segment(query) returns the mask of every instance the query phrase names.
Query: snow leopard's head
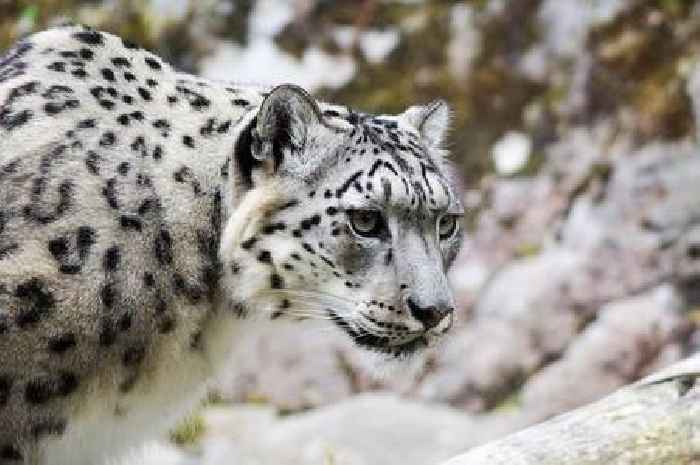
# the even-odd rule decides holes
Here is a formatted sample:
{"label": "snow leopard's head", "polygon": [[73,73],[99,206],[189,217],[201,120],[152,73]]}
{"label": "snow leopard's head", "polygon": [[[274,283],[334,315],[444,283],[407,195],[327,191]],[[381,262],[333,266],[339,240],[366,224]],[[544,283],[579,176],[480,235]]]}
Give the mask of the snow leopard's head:
{"label": "snow leopard's head", "polygon": [[232,163],[233,180],[230,216],[222,238],[221,257],[226,269],[224,283],[233,308],[248,316],[258,315],[266,318],[325,319],[348,335],[357,345],[390,358],[404,358],[436,343],[452,327],[455,303],[445,273],[460,248],[462,207],[453,184],[445,154],[441,147],[450,114],[443,102],[412,108],[397,116],[377,116],[355,113],[339,107],[316,103],[304,90],[290,84],[276,87],[239,131]]}

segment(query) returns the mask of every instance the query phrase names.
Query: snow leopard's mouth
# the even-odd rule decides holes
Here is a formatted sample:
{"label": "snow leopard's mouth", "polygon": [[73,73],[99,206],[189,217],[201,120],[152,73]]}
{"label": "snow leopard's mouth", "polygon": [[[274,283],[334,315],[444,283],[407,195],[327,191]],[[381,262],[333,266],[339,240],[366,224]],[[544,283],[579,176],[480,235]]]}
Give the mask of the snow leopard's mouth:
{"label": "snow leopard's mouth", "polygon": [[408,341],[396,342],[387,336],[374,334],[365,329],[359,328],[353,325],[334,311],[327,308],[328,315],[333,322],[348,335],[350,336],[354,343],[361,347],[398,358],[410,356],[423,349],[427,348],[429,344],[426,333],[420,333]]}

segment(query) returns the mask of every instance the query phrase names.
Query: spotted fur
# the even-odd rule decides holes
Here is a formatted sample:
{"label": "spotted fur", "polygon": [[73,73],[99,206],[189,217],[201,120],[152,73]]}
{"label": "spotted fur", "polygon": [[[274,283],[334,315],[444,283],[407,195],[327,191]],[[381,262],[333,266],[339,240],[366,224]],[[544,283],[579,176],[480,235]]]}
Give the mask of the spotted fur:
{"label": "spotted fur", "polygon": [[[364,348],[386,359],[404,359],[437,342],[452,324],[453,303],[444,273],[459,249],[459,228],[449,228],[461,211],[441,146],[449,115],[444,103],[412,108],[397,116],[374,116],[315,101],[298,87],[255,88],[210,81],[177,72],[153,54],[115,36],[81,27],[64,27],[36,34],[18,43],[0,59],[0,464],[94,464],[168,427],[201,398],[205,381],[215,374],[240,336],[274,320],[324,320]],[[353,220],[360,211],[376,222],[371,234],[361,233]]]}

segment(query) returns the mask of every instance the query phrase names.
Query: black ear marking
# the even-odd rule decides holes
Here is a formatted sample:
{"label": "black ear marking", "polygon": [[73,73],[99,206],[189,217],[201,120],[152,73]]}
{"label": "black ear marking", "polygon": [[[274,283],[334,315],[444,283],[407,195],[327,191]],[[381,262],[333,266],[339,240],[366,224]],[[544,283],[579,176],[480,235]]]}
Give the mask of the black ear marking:
{"label": "black ear marking", "polygon": [[271,164],[271,171],[275,172],[284,161],[285,154],[298,153],[305,145],[308,135],[308,130],[312,125],[321,123],[322,119],[321,112],[313,98],[302,88],[291,84],[283,84],[273,89],[263,102],[257,114],[257,124],[252,132],[253,142],[252,156],[259,161]]}
{"label": "black ear marking", "polygon": [[257,124],[257,117],[254,117],[246,127],[242,130],[236,143],[234,149],[233,163],[235,163],[235,168],[234,172],[236,177],[245,189],[249,189],[253,188],[253,181],[252,174],[254,169],[261,166],[262,162],[253,156],[252,147],[254,140],[253,131]]}

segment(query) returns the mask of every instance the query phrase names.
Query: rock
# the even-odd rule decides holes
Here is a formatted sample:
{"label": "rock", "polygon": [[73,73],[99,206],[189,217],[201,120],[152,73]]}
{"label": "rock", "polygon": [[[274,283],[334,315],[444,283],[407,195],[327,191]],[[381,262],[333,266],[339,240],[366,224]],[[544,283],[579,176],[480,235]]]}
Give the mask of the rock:
{"label": "rock", "polygon": [[129,455],[120,465],[314,465],[421,465],[439,463],[464,450],[511,432],[522,423],[508,415],[496,415],[488,417],[473,417],[461,411],[441,405],[408,400],[389,393],[374,393],[361,395],[312,411],[289,415],[279,416],[273,407],[261,405],[216,405],[205,408],[201,413],[205,428],[205,437],[189,451],[180,451],[164,442],[154,443]]}
{"label": "rock", "polygon": [[283,420],[267,434],[264,440],[266,446],[275,451],[275,459],[265,463],[299,463],[324,465],[333,456],[337,464],[369,465],[373,464],[398,465],[436,463],[464,448],[464,440],[474,433],[474,422],[462,413],[439,406],[431,406],[383,395],[363,395],[337,405]]}
{"label": "rock", "polygon": [[436,357],[434,372],[428,375],[418,389],[421,396],[456,403],[472,409],[489,408],[498,402],[548,359],[561,352],[576,335],[581,321],[586,315],[566,306],[565,284],[580,270],[583,257],[566,250],[553,250],[534,257],[520,260],[508,265],[493,278],[481,295],[476,305],[475,320],[453,337]]}
{"label": "rock", "polygon": [[[640,295],[612,302],[603,306],[599,311],[596,319],[592,321],[575,341],[571,343],[561,358],[530,377],[523,388],[521,396],[521,408],[534,418],[543,419],[598,399],[618,388],[646,375],[657,368],[656,362],[664,351],[676,346],[687,337],[690,327],[681,312],[683,303],[679,295],[671,285],[664,285]],[[674,361],[680,356],[676,350]]]}
{"label": "rock", "polygon": [[122,458],[108,462],[108,465],[199,465],[199,461],[172,445],[163,441],[159,442],[153,441],[135,450],[129,452]]}
{"label": "rock", "polygon": [[389,394],[364,394],[345,401],[310,412],[282,417],[273,417],[266,407],[219,407],[203,412],[209,434],[202,446],[201,465],[242,465],[265,464],[292,465],[325,465],[331,463],[338,465],[420,465],[438,463],[469,447],[505,433],[508,429],[503,422],[476,419],[462,412],[442,406],[406,400]]}
{"label": "rock", "polygon": [[525,375],[522,367],[533,367],[539,364],[539,354],[532,350],[529,339],[525,333],[514,332],[509,324],[499,320],[477,321],[468,325],[453,336],[435,358],[433,369],[416,388],[416,393],[419,397],[450,403],[471,411],[482,411],[493,407],[509,395],[522,381]]}

